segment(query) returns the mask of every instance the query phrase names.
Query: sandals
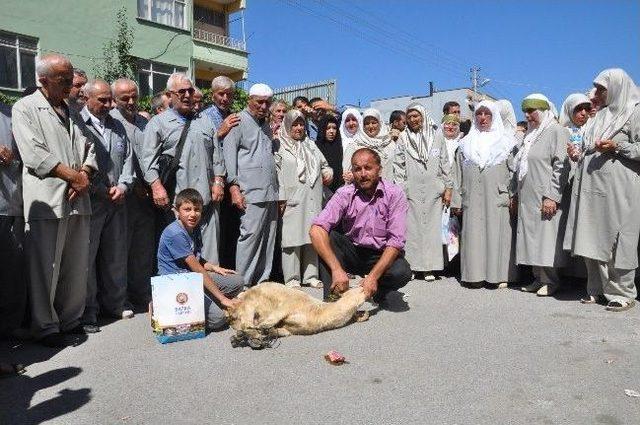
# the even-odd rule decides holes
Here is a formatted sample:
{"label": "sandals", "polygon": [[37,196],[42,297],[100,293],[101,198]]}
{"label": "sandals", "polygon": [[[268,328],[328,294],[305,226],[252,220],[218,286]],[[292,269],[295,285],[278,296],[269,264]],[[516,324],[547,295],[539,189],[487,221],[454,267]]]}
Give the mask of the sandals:
{"label": "sandals", "polygon": [[0,378],[6,378],[11,377],[18,376],[26,372],[26,368],[21,364],[10,364],[0,363]]}
{"label": "sandals", "polygon": [[635,306],[635,300],[629,300],[627,301],[609,301],[605,309],[608,311],[616,312],[620,312],[628,310]]}

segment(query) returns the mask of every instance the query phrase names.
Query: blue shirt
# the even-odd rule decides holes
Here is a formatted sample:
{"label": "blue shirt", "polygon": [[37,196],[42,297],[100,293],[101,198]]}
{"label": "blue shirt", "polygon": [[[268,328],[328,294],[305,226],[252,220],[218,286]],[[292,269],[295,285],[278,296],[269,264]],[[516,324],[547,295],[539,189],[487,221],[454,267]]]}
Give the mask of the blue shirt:
{"label": "blue shirt", "polygon": [[222,124],[223,120],[231,113],[228,111],[223,111],[214,104],[201,112],[206,115],[210,118],[214,125],[214,132],[215,134]]}
{"label": "blue shirt", "polygon": [[189,256],[193,254],[197,259],[200,259],[202,244],[200,236],[200,229],[198,226],[191,235],[185,228],[180,221],[176,220],[165,228],[162,233],[160,238],[157,256],[158,270],[158,274],[161,275],[191,272],[184,260]]}

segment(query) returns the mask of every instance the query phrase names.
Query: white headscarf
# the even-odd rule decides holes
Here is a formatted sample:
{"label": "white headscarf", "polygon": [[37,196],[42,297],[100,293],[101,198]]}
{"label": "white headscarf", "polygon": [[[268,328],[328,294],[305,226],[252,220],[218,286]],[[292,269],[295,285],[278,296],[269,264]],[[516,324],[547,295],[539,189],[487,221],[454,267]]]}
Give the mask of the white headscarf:
{"label": "white headscarf", "polygon": [[296,159],[296,173],[300,182],[305,183],[308,177],[311,184],[315,183],[316,179],[320,173],[320,165],[310,147],[314,143],[306,134],[304,140],[298,141],[292,138],[291,131],[294,122],[299,118],[305,119],[304,115],[298,109],[292,109],[285,114],[282,124],[279,129],[279,136],[280,146],[292,154]]}
{"label": "white headscarf", "polygon": [[585,144],[589,147],[593,147],[596,141],[609,139],[622,129],[632,114],[637,104],[640,103],[640,92],[631,78],[623,69],[608,69],[603,71],[594,79],[594,83],[602,86],[607,89],[607,94],[606,105],[601,105],[600,109],[592,120],[592,123],[585,132]]}
{"label": "white headscarf", "polygon": [[389,135],[389,130],[387,125],[383,123],[380,112],[376,109],[370,108],[364,111],[362,115],[362,123],[368,117],[374,117],[379,123],[380,129],[377,135],[371,138],[364,130],[364,125],[362,124],[359,129],[354,141],[359,147],[366,147],[372,149],[378,153],[383,161],[387,159],[388,156],[384,149],[392,142],[392,140]]}
{"label": "white headscarf", "polygon": [[422,128],[417,132],[412,132],[408,124],[400,137],[400,143],[403,143],[409,155],[420,162],[426,163],[428,159],[431,148],[435,139],[436,132],[434,128],[435,123],[424,107],[424,106],[418,103],[411,103],[406,110],[407,115],[412,110],[419,112],[422,117]]}
{"label": "white headscarf", "polygon": [[505,99],[501,99],[497,101],[500,107],[500,115],[506,132],[511,132],[508,134],[515,134],[517,126],[517,121],[514,109],[510,101]]}
{"label": "white headscarf", "polygon": [[549,105],[549,109],[553,115],[556,120],[559,118],[559,114],[557,108],[553,102],[549,100],[548,101]]}
{"label": "white headscarf", "polygon": [[574,111],[576,107],[582,104],[591,104],[590,100],[585,94],[581,93],[573,93],[568,96],[563,103],[560,114],[559,123],[564,127],[576,127],[572,119]]}
{"label": "white headscarf", "polygon": [[[357,109],[353,108],[347,108],[342,114],[342,116],[339,131],[340,131],[343,150],[350,144],[354,141],[357,135],[359,130],[363,128],[363,119],[361,113]],[[355,117],[358,122],[358,128],[355,133],[351,133],[345,128],[346,120],[350,115]]]}
{"label": "white headscarf", "polygon": [[524,178],[528,171],[528,156],[532,145],[537,142],[542,133],[555,121],[555,117],[550,108],[551,104],[547,97],[538,93],[534,93],[524,98],[526,99],[535,99],[544,101],[549,105],[549,109],[536,109],[533,113],[538,115],[538,119],[539,125],[534,129],[530,123],[524,137],[523,145],[516,156],[516,160],[518,172],[518,178],[520,181]]}
{"label": "white headscarf", "polygon": [[483,100],[476,105],[475,110],[476,111],[483,107],[490,109],[492,116],[491,128],[487,131],[482,131],[479,129],[474,114],[474,121],[469,133],[460,141],[460,148],[465,158],[478,166],[482,169],[487,166],[491,166],[499,164],[505,161],[509,155],[515,144],[514,136],[505,132],[500,113],[500,108],[497,103],[487,100]]}

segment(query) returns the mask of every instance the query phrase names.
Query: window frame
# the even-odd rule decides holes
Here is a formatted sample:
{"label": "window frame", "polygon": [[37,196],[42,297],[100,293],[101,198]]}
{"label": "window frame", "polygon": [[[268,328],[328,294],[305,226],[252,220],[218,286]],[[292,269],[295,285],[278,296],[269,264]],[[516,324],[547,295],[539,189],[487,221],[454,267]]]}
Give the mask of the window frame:
{"label": "window frame", "polygon": [[[155,21],[150,17],[152,16],[151,12],[154,1],[158,0],[147,0],[148,4],[145,12],[145,16],[140,16],[141,9],[138,6],[138,18],[156,24],[187,31],[190,29],[188,23],[188,4],[189,0],[169,0],[172,4],[172,15],[171,24],[164,23]],[[183,8],[182,26],[175,26],[176,12],[176,3],[182,4]],[[138,5],[141,0],[137,0]]]}
{"label": "window frame", "polygon": [[[0,39],[0,46],[13,49],[15,50],[16,60],[16,69],[17,87],[8,87],[0,85],[0,90],[11,91],[24,91],[28,86],[23,85],[22,76],[22,67],[21,52],[26,52],[34,55],[34,70],[35,68],[35,61],[39,55],[38,50],[39,39],[34,37],[19,34],[5,31],[0,31],[0,34],[7,38],[11,37],[15,40],[15,44],[9,44],[3,41],[1,36]],[[24,39],[24,47],[21,43],[20,37]],[[34,72],[34,82],[37,82],[37,77]],[[35,49],[28,46],[35,44]],[[33,43],[29,43],[27,39],[33,40]]]}
{"label": "window frame", "polygon": [[[144,96],[148,95],[152,96],[162,91],[166,91],[166,86],[161,88],[153,88],[153,78],[154,74],[162,75],[169,77],[172,73],[179,72],[183,72],[186,74],[189,69],[170,64],[161,63],[139,58],[138,61],[138,82],[139,86],[143,86],[140,82],[140,74],[146,74],[147,82],[147,87],[149,87],[150,93],[145,95],[141,93],[140,95]],[[172,67],[173,71],[168,73],[163,71],[154,70],[154,65],[165,67]]]}

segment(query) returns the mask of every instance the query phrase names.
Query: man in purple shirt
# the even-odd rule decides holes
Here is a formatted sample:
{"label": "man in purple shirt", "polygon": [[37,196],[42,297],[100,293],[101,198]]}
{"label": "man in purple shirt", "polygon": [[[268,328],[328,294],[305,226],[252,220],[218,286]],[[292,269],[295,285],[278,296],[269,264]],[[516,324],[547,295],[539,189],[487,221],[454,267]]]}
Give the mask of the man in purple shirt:
{"label": "man in purple shirt", "polygon": [[[402,287],[411,280],[411,271],[403,251],[406,239],[406,219],[408,208],[407,200],[401,188],[380,178],[381,162],[379,155],[369,148],[361,148],[352,155],[351,170],[353,174],[353,183],[338,189],[325,208],[314,220],[310,233],[312,243],[320,258],[319,267],[320,277],[324,284],[324,299],[332,292],[341,293],[347,290],[349,286],[348,272],[366,277],[360,283],[369,298],[373,296],[374,302],[382,303],[388,292]],[[334,230],[340,224],[344,233]]]}

